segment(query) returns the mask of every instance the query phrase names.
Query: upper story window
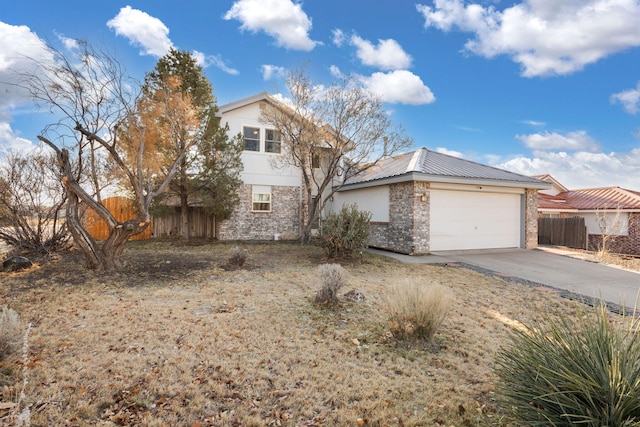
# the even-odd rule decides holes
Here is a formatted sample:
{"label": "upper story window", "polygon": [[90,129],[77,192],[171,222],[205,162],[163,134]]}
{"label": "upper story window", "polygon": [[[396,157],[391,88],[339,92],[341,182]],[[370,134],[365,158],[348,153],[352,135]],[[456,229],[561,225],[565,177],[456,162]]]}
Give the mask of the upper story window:
{"label": "upper story window", "polygon": [[265,152],[272,153],[281,153],[281,135],[279,131],[271,129],[265,129]]}
{"label": "upper story window", "polygon": [[260,129],[253,127],[243,127],[243,131],[244,149],[248,151],[260,151]]}

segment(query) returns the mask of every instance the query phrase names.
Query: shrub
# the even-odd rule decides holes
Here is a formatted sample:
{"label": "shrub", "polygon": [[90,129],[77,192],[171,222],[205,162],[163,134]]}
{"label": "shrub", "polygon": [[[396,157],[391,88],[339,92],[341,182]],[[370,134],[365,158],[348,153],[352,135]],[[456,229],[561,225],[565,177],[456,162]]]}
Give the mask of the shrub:
{"label": "shrub", "polygon": [[318,268],[321,283],[321,287],[316,296],[315,301],[320,304],[335,305],[338,301],[337,295],[339,290],[347,283],[347,272],[338,264],[321,264]]}
{"label": "shrub", "polygon": [[625,319],[627,327],[616,327],[609,323],[606,306],[602,304],[594,314],[589,315],[578,309],[578,320],[572,323],[566,319],[546,319],[546,325],[528,326],[520,331],[514,331],[511,342],[498,353],[496,370],[500,378],[499,387],[502,402],[511,410],[515,420],[532,425],[568,426],[576,424],[587,426],[638,426],[640,422],[640,324],[637,318]]}
{"label": "shrub", "polygon": [[238,246],[234,246],[230,251],[230,255],[228,261],[228,266],[241,267],[245,264],[247,256],[247,252],[245,249]]}
{"label": "shrub", "polygon": [[18,314],[12,309],[4,306],[0,314],[0,361],[5,359],[9,355],[15,352],[20,344],[22,331]]}
{"label": "shrub", "polygon": [[367,247],[369,239],[369,222],[371,218],[371,213],[366,211],[359,211],[354,203],[353,205],[344,205],[339,213],[330,213],[323,221],[321,227],[321,231],[323,246],[329,258],[340,258],[349,257]]}
{"label": "shrub", "polygon": [[452,304],[452,295],[450,289],[441,285],[427,285],[419,283],[408,282],[395,287],[388,301],[389,320],[392,334],[396,339],[420,339],[429,341],[443,322]]}

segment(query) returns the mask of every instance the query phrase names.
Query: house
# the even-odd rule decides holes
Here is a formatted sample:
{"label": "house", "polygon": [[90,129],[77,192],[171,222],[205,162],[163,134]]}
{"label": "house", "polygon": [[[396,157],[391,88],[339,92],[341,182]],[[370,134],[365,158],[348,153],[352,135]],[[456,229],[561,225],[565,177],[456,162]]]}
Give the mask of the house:
{"label": "house", "polygon": [[345,203],[356,203],[360,209],[372,211],[372,220],[370,246],[408,254],[419,254],[437,251],[504,248],[533,248],[537,246],[537,190],[549,188],[549,184],[543,181],[426,149],[422,148],[415,151],[399,155],[380,163],[363,174],[347,180],[333,198],[333,210]]}
{"label": "house", "polygon": [[264,92],[253,96],[220,106],[217,111],[222,124],[228,124],[230,135],[242,135],[245,148],[242,154],[244,169],[241,175],[243,183],[240,188],[240,204],[235,210],[230,219],[219,223],[217,237],[221,240],[256,240],[297,239],[301,234],[302,178],[301,172],[292,166],[278,167],[274,164],[277,156],[282,156],[282,150],[279,131],[260,121],[260,104],[276,102]]}
{"label": "house", "polygon": [[538,213],[540,217],[584,217],[587,230],[587,248],[591,250],[597,250],[601,248],[603,234],[611,237],[607,244],[609,252],[640,255],[640,192],[616,187],[609,187],[569,190],[548,174],[535,177],[551,183],[551,188],[540,191],[538,199]]}
{"label": "house", "polygon": [[[337,191],[326,205],[324,213],[340,210],[343,204],[357,204],[359,209],[372,212],[371,246],[409,254],[427,253],[433,251],[496,248],[537,247],[537,191],[551,187],[547,182],[432,151],[423,148],[388,159],[357,175],[334,187]],[[305,193],[302,188],[302,173],[293,166],[275,165],[282,154],[279,131],[260,121],[260,104],[277,102],[265,92],[218,107],[221,123],[228,124],[231,135],[241,134],[244,142],[241,201],[229,220],[219,223],[218,238],[222,240],[256,240],[295,239],[300,236]]]}

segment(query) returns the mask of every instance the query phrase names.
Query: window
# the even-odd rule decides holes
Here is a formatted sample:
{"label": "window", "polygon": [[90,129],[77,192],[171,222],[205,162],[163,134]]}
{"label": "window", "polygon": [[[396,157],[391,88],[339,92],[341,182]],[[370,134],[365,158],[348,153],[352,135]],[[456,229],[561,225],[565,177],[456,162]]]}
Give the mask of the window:
{"label": "window", "polygon": [[271,186],[252,186],[252,211],[257,212],[271,212]]}
{"label": "window", "polygon": [[243,133],[244,149],[247,151],[259,151],[260,147],[260,129],[253,127],[243,127]]}
{"label": "window", "polygon": [[320,168],[320,156],[317,154],[313,154],[312,157],[312,168],[316,169],[319,168]]}
{"label": "window", "polygon": [[272,129],[266,129],[265,134],[265,152],[272,153],[281,153],[281,136],[280,132]]}

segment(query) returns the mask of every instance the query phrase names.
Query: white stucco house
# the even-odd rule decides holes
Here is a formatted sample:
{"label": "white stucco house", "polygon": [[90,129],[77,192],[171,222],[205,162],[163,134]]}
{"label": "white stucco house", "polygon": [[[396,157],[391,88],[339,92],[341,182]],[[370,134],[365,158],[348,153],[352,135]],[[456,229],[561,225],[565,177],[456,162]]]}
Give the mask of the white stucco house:
{"label": "white stucco house", "polygon": [[[547,182],[421,148],[389,159],[347,180],[328,202],[325,211],[338,210],[345,204],[357,204],[359,209],[372,212],[371,246],[409,254],[429,253],[434,251],[515,247],[532,248],[537,246],[537,191],[551,187]],[[260,102],[275,102],[266,92],[218,107],[221,123],[229,125],[231,135],[242,134],[244,141],[242,184],[240,190],[241,202],[229,219],[219,224],[218,238],[222,240],[251,240],[296,239],[300,236],[303,196],[301,172],[293,167],[276,167],[273,160],[283,155],[278,131],[260,122]]]}

